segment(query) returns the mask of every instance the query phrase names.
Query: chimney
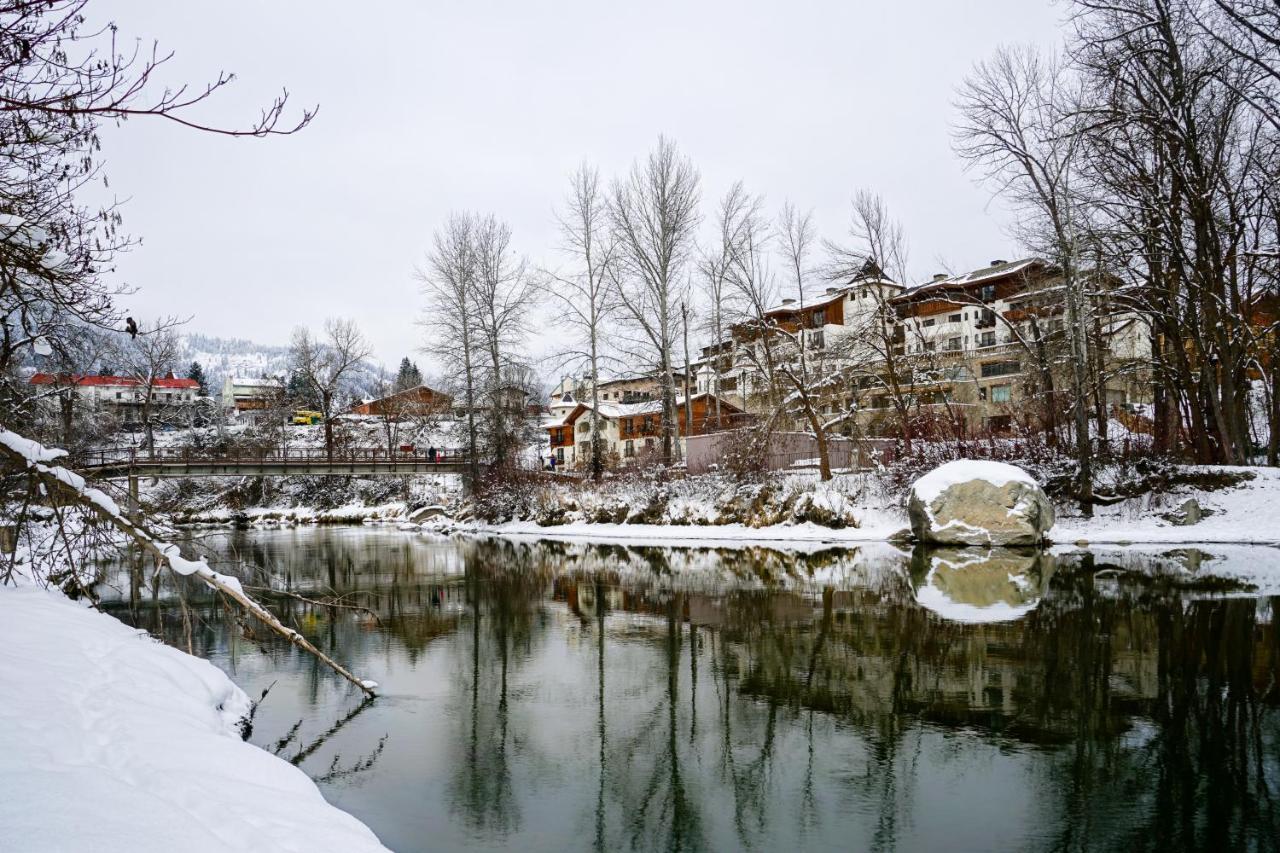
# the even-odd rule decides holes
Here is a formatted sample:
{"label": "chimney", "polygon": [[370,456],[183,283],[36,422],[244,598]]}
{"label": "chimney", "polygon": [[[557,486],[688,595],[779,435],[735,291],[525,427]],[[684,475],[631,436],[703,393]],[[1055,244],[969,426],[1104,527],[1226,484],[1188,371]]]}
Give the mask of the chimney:
{"label": "chimney", "polygon": [[840,287],[827,287],[825,292],[828,294],[834,294],[840,291]]}
{"label": "chimney", "polygon": [[937,273],[932,276],[932,281],[935,282],[943,281],[949,277],[947,273]]}
{"label": "chimney", "polygon": [[782,306],[788,306],[793,304],[797,301],[793,298],[782,298]]}
{"label": "chimney", "polygon": [[1005,259],[995,259],[990,262],[990,266],[994,267],[1001,265],[1008,263]]}

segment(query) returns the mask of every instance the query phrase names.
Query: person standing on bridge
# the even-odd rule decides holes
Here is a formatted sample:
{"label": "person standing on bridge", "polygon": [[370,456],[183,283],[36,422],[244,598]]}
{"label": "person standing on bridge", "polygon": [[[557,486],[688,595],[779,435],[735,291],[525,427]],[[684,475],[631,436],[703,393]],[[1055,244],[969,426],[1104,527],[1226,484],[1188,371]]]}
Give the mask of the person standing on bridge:
{"label": "person standing on bridge", "polygon": [[428,448],[428,459],[429,463],[435,463],[437,460],[437,452],[436,447],[432,446]]}

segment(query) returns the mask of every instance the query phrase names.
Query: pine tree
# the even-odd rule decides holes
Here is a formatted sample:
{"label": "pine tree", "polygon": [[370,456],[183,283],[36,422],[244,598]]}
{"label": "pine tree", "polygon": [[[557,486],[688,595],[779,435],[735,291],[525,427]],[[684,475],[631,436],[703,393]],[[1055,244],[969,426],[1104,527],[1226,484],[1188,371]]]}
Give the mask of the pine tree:
{"label": "pine tree", "polygon": [[198,383],[198,391],[200,396],[208,396],[208,392],[207,379],[202,367],[198,361],[193,361],[187,373],[187,378],[194,380]]}
{"label": "pine tree", "polygon": [[299,373],[295,372],[289,376],[285,391],[287,399],[293,404],[313,411],[318,405],[314,389]]}
{"label": "pine tree", "polygon": [[423,380],[418,366],[405,356],[400,363],[395,383],[395,391],[399,392],[420,386]]}

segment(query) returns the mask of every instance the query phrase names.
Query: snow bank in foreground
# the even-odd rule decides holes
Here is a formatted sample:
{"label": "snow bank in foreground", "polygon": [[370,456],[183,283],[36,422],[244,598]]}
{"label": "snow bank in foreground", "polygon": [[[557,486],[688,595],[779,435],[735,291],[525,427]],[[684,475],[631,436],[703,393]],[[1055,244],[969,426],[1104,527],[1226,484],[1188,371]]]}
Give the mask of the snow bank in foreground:
{"label": "snow bank in foreground", "polygon": [[50,591],[24,586],[0,588],[0,681],[6,693],[0,703],[0,832],[5,851],[184,851],[345,851],[385,851],[368,827],[325,801],[313,782],[299,769],[240,739],[235,723],[249,707],[247,696],[213,665],[152,641],[146,635]]}

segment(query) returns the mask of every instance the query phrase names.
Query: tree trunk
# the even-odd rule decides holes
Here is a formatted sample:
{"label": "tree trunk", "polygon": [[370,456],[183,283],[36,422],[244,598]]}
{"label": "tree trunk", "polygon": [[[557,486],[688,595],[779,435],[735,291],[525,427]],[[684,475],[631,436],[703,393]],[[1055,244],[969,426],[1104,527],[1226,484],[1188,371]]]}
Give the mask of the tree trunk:
{"label": "tree trunk", "polygon": [[331,392],[325,389],[321,389],[321,397],[322,413],[324,425],[324,436],[326,451],[326,456],[329,463],[334,462],[334,438],[330,413],[331,409]]}
{"label": "tree trunk", "polygon": [[819,456],[820,479],[825,482],[832,479],[827,438],[820,418],[813,405],[806,399],[806,414],[814,433]]}

